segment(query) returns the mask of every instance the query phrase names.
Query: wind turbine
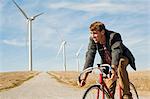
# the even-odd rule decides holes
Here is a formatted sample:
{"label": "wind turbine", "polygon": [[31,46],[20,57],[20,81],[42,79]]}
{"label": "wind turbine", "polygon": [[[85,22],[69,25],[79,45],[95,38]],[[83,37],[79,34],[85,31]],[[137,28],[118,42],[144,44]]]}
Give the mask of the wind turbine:
{"label": "wind turbine", "polygon": [[79,73],[79,65],[80,67],[79,61],[79,57],[81,50],[83,46],[84,45],[81,45],[76,54],[77,62],[77,69]]}
{"label": "wind turbine", "polygon": [[29,38],[28,36],[29,42],[29,71],[32,71],[32,21],[37,17],[43,14],[43,13],[38,14],[34,16],[28,17],[26,13],[20,8],[22,7],[18,7],[20,6],[13,0],[12,0],[13,2],[21,12],[27,20],[28,22],[28,32],[29,36],[28,34]]}
{"label": "wind turbine", "polygon": [[54,29],[59,36],[60,40],[61,40],[61,44],[57,54],[56,57],[56,59],[62,50],[63,60],[63,65],[66,72],[66,45],[67,43],[63,38],[62,34],[58,32],[58,30],[55,26],[51,27]]}
{"label": "wind turbine", "polygon": [[59,50],[57,54],[57,57],[60,53],[62,49],[63,55],[63,65],[66,72],[66,43],[68,43],[64,40],[62,40],[62,42],[60,46]]}

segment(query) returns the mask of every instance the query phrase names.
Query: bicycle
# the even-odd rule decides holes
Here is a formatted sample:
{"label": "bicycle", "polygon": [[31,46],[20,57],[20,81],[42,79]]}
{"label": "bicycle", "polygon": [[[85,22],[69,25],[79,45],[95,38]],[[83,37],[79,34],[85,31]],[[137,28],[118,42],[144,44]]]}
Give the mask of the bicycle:
{"label": "bicycle", "polygon": [[[80,74],[78,80],[81,81],[81,78],[82,74],[89,72],[91,72],[96,69],[100,70],[99,71],[99,82],[96,83],[98,84],[95,84],[89,87],[85,92],[83,96],[83,99],[105,99],[106,96],[106,99],[114,99],[113,96],[112,92],[111,94],[110,92],[104,81],[104,79],[106,79],[111,76],[111,66],[108,64],[97,64],[97,67],[90,67],[86,69],[82,72]],[[130,82],[130,91],[132,94],[133,99],[139,99],[139,98],[138,94],[134,85]],[[122,89],[120,85],[119,85],[118,89],[119,99],[122,99]]]}

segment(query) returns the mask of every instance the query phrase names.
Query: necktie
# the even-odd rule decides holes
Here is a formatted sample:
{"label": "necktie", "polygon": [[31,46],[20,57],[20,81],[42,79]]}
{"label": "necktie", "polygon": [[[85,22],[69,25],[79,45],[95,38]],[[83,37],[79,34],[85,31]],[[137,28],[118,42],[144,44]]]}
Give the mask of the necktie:
{"label": "necktie", "polygon": [[104,59],[103,59],[106,64],[111,64],[111,57],[110,53],[106,47],[107,46],[103,45],[104,53]]}

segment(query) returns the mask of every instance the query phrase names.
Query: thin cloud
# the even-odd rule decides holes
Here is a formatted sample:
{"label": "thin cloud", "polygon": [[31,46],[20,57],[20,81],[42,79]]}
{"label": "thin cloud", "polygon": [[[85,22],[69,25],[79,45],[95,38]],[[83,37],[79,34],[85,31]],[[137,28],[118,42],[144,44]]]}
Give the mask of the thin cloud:
{"label": "thin cloud", "polygon": [[145,11],[145,4],[133,4],[135,5],[131,4],[124,4],[120,3],[122,4],[115,3],[105,2],[89,3],[72,3],[64,2],[62,3],[57,3],[49,4],[49,8],[58,9],[63,8],[75,10],[90,12],[96,12],[103,11],[112,13],[115,12],[127,11],[129,12],[140,11],[138,12],[142,11]]}
{"label": "thin cloud", "polygon": [[27,44],[25,43],[20,40],[14,39],[10,39],[12,40],[2,40],[2,42],[3,44],[15,46],[19,47],[23,47]]}

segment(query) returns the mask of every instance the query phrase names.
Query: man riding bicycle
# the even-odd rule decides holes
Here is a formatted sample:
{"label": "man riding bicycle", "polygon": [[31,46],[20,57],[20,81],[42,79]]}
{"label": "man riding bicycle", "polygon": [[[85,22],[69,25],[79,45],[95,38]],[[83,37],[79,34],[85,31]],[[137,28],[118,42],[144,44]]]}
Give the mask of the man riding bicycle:
{"label": "man riding bicycle", "polygon": [[[107,84],[108,87],[111,93],[115,93],[116,82],[118,75],[119,77],[119,81],[121,86],[123,90],[123,99],[132,99],[132,95],[130,91],[129,83],[129,79],[128,74],[126,70],[127,65],[130,64],[133,69],[136,70],[135,64],[135,60],[132,54],[126,46],[124,45],[120,34],[106,29],[104,24],[101,22],[95,22],[90,25],[90,30],[91,34],[90,35],[90,41],[88,46],[88,50],[86,53],[86,58],[84,68],[83,70],[89,67],[92,67],[94,62],[95,54],[96,56],[96,51],[98,51],[101,57],[102,64],[107,64],[111,65],[112,69],[111,74],[112,72],[112,74]],[[86,73],[83,77],[79,83],[81,87],[85,85],[85,82],[87,77],[89,73]]]}

